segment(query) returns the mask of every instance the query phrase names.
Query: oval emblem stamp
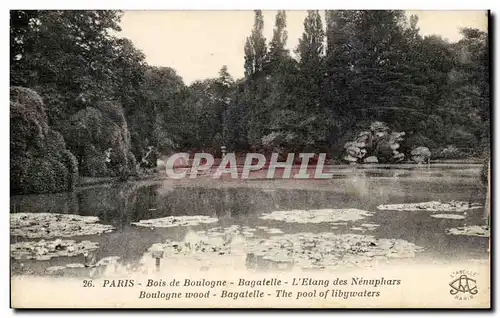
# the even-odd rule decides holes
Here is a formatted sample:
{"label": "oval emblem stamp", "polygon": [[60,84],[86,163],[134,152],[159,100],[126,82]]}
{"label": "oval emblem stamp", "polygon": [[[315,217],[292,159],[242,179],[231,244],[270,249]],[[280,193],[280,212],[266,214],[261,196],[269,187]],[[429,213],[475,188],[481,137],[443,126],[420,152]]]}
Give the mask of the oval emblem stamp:
{"label": "oval emblem stamp", "polygon": [[449,284],[450,288],[450,293],[455,299],[460,300],[469,300],[473,299],[478,292],[478,287],[476,282],[476,278],[477,273],[471,271],[463,270],[459,270],[451,273],[452,280]]}

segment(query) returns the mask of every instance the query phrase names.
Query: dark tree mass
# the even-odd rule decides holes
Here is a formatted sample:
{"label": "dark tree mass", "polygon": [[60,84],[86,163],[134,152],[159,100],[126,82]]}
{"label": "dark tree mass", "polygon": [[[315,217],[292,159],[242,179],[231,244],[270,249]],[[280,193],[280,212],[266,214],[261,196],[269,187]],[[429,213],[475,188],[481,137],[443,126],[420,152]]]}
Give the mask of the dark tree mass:
{"label": "dark tree mass", "polygon": [[424,36],[420,33],[416,16],[407,17],[404,11],[391,10],[383,11],[308,11],[298,46],[288,49],[286,11],[277,11],[271,40],[263,37],[264,19],[261,10],[255,10],[254,24],[246,40],[244,48],[244,78],[233,78],[223,64],[217,77],[186,85],[173,68],[147,65],[144,55],[129,39],[119,38],[121,11],[34,11],[16,10],[10,12],[10,48],[11,192],[16,193],[36,193],[72,190],[80,177],[114,177],[125,178],[153,172],[159,159],[176,152],[204,151],[220,156],[221,145],[231,152],[290,153],[305,152],[326,153],[331,163],[424,162],[429,159],[488,158],[490,131],[489,41],[487,33],[477,29],[461,29],[462,39],[452,43],[436,35]]}

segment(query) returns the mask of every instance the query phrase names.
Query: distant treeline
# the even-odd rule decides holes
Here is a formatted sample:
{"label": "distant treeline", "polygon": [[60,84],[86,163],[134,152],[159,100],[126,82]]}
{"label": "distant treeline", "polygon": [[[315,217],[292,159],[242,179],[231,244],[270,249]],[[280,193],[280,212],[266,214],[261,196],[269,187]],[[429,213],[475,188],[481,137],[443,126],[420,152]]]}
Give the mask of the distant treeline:
{"label": "distant treeline", "polygon": [[[260,10],[255,10],[255,20],[245,45],[244,78],[234,80],[223,65],[218,77],[186,85],[172,68],[147,66],[143,53],[134,47],[131,41],[118,36],[121,11],[15,11],[10,12],[11,52],[10,80],[16,97],[11,102],[11,165],[39,160],[46,144],[32,141],[44,137],[36,132],[41,122],[57,134],[59,151],[69,151],[75,158],[65,158],[69,162],[76,161],[79,175],[94,176],[128,175],[135,172],[138,164],[154,165],[154,158],[174,151],[201,150],[217,154],[223,144],[231,151],[327,152],[330,158],[343,159],[345,144],[376,121],[384,122],[391,130],[405,132],[400,151],[407,153],[419,146],[428,147],[434,155],[444,153],[454,158],[463,154],[459,149],[466,149],[469,156],[483,156],[489,148],[489,118],[490,110],[488,33],[475,29],[461,29],[463,37],[458,43],[450,43],[438,36],[422,36],[419,32],[417,16],[407,17],[403,11],[326,11],[324,21],[318,11],[309,11],[304,21],[304,32],[293,55],[287,48],[286,11],[279,11],[276,16],[273,36],[270,40],[263,37],[264,20]],[[35,104],[19,106],[21,88],[28,88],[40,96],[44,115],[29,117],[39,100],[28,93]],[[19,167],[18,176],[28,173]],[[72,162],[68,167],[74,174]]]}

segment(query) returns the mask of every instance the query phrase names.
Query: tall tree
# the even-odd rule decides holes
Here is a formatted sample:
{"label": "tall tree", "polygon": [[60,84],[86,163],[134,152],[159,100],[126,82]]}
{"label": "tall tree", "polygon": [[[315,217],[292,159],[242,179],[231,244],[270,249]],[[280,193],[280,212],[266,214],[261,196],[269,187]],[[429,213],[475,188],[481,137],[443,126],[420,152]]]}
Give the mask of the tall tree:
{"label": "tall tree", "polygon": [[245,46],[245,74],[248,76],[256,72],[262,71],[267,53],[267,49],[266,40],[263,35],[264,23],[263,15],[261,10],[255,10],[254,24],[251,35],[247,38]]}
{"label": "tall tree", "polygon": [[295,93],[297,102],[295,110],[303,114],[301,121],[305,125],[316,127],[307,132],[309,143],[320,142],[325,142],[328,134],[325,128],[332,117],[325,110],[323,101],[324,89],[324,75],[325,71],[324,62],[324,47],[325,33],[321,16],[317,10],[309,10],[304,20],[304,31],[297,47],[296,52],[299,58],[299,77],[297,81],[297,88]]}
{"label": "tall tree", "polygon": [[246,39],[244,50],[244,73],[245,77],[249,77],[251,75],[255,72],[255,54],[251,39],[252,38],[248,37]]}
{"label": "tall tree", "polygon": [[286,12],[283,10],[279,10],[276,15],[275,26],[273,32],[273,37],[270,43],[269,54],[268,62],[269,62],[272,68],[278,67],[279,63],[282,62],[285,57],[288,56],[288,51],[286,48],[286,43],[288,38],[288,34],[286,30]]}
{"label": "tall tree", "polygon": [[328,10],[325,12],[326,26],[326,37],[327,41],[326,54],[326,84],[324,98],[325,105],[340,119],[345,120],[347,126],[352,125],[352,113],[350,110],[350,97],[351,91],[349,87],[350,78],[353,76],[352,69],[354,61],[352,58],[356,45],[357,40],[355,32],[355,23],[360,13],[359,11],[349,10]]}
{"label": "tall tree", "polygon": [[309,10],[304,21],[304,30],[296,51],[299,57],[300,63],[303,65],[311,66],[315,63],[320,62],[324,49],[324,37],[325,35],[321,18],[318,10]]}
{"label": "tall tree", "polygon": [[42,11],[11,11],[11,33],[13,37],[11,44],[14,54],[11,66],[11,85],[20,85],[33,88],[43,96],[48,106],[48,120],[56,125],[83,106],[112,95],[118,84],[113,76],[113,63],[116,58],[116,48],[119,44],[109,31],[119,31],[120,11],[108,10],[104,11],[90,10],[79,11],[67,10],[62,11],[56,10]]}

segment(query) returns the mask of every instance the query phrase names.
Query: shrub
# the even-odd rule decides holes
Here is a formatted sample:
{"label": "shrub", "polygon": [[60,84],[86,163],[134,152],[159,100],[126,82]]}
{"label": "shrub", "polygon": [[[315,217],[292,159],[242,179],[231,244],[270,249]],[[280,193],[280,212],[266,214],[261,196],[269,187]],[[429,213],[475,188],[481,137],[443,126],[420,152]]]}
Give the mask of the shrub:
{"label": "shrub", "polygon": [[11,193],[15,194],[34,193],[44,193],[68,191],[73,190],[77,182],[78,168],[73,155],[67,150],[65,140],[60,134],[49,127],[44,105],[40,96],[33,90],[21,87],[10,87],[10,123],[11,129],[10,150],[10,175]]}
{"label": "shrub", "polygon": [[466,157],[466,154],[464,153],[453,145],[449,145],[445,148],[444,148],[437,152],[436,158],[445,159],[458,159]]}
{"label": "shrub", "polygon": [[109,102],[101,102],[92,107],[88,107],[81,110],[71,117],[66,129],[65,134],[69,147],[76,155],[81,165],[81,174],[85,176],[96,177],[113,177],[117,176],[124,178],[131,174],[135,174],[136,167],[136,161],[131,152],[130,132],[129,133],[123,110],[120,105]]}
{"label": "shrub", "polygon": [[25,174],[24,178],[28,180],[28,181],[24,187],[27,193],[42,193],[61,192],[68,191],[68,187],[67,183],[68,177],[68,171],[63,163],[49,158],[36,158],[30,161]]}

